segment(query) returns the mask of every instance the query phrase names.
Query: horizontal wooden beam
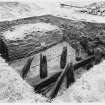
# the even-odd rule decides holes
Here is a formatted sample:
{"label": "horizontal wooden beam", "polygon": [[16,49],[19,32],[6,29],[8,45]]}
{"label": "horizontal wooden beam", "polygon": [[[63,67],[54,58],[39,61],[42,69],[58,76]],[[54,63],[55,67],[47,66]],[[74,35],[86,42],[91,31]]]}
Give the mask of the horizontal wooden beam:
{"label": "horizontal wooden beam", "polygon": [[85,66],[87,64],[91,61],[94,61],[95,59],[95,55],[93,55],[79,62],[74,65],[74,71],[80,68],[81,67]]}
{"label": "horizontal wooden beam", "polygon": [[56,81],[61,73],[62,72],[56,72],[58,73],[54,73],[52,76],[45,78],[47,79],[44,79],[36,85],[34,87],[35,92],[39,91],[43,88],[47,86]]}
{"label": "horizontal wooden beam", "polygon": [[53,99],[54,98],[56,97],[59,90],[66,75],[66,74],[71,68],[72,67],[70,63],[66,65],[66,66],[60,75],[54,86],[53,90],[49,96],[49,98]]}

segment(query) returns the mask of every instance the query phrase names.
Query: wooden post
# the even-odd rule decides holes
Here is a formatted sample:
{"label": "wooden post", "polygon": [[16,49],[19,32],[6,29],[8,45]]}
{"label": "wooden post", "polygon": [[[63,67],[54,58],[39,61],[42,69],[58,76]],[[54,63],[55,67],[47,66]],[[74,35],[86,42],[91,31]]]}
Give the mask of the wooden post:
{"label": "wooden post", "polygon": [[44,64],[43,70],[44,78],[48,77],[47,76],[47,60],[46,56],[47,55],[43,56],[43,60]]}
{"label": "wooden post", "polygon": [[63,69],[64,69],[65,66],[67,62],[67,46],[65,47],[63,47],[63,49],[60,60],[60,68]]}
{"label": "wooden post", "polygon": [[0,53],[3,58],[4,58],[8,63],[9,59],[8,49],[6,45],[0,37]]}
{"label": "wooden post", "polygon": [[42,54],[40,54],[40,78],[42,79],[47,77],[47,60],[46,56],[42,56]]}
{"label": "wooden post", "polygon": [[43,57],[41,52],[40,54],[40,78],[44,77],[43,76],[42,71],[42,63]]}
{"label": "wooden post", "polygon": [[25,79],[27,75],[31,65],[32,61],[34,57],[30,57],[27,61],[22,70],[22,74],[21,75],[23,79]]}
{"label": "wooden post", "polygon": [[83,47],[85,51],[88,55],[89,56],[93,55],[93,51],[90,51],[89,47],[88,43],[89,44],[87,40],[88,39],[84,39],[80,40],[80,43],[82,47]]}
{"label": "wooden post", "polygon": [[66,74],[70,68],[70,64],[67,64],[67,65],[64,70],[59,77],[50,95],[49,98],[52,99],[56,97],[61,85],[62,85],[62,83]]}
{"label": "wooden post", "polygon": [[74,74],[74,70],[72,62],[70,65],[70,69],[68,70],[66,78],[67,80],[67,88],[73,83],[75,82]]}
{"label": "wooden post", "polygon": [[100,48],[97,48],[95,51],[95,64],[99,64],[101,62],[102,58],[102,52]]}
{"label": "wooden post", "polygon": [[82,60],[82,58],[80,56],[80,47],[78,46],[80,46],[78,42],[74,43],[76,44],[75,47],[75,53],[76,59],[75,57],[76,61],[78,61]]}
{"label": "wooden post", "polygon": [[75,57],[76,61],[80,61],[79,54],[79,50],[77,45],[75,52],[76,59]]}
{"label": "wooden post", "polygon": [[90,63],[89,61],[87,65],[86,63],[86,70],[88,70],[93,67],[93,61],[90,61]]}
{"label": "wooden post", "polygon": [[101,56],[99,55],[95,57],[95,65],[99,64],[101,61]]}
{"label": "wooden post", "polygon": [[56,73],[55,73],[52,75],[44,79],[34,86],[34,88],[35,92],[39,92],[40,93],[43,88],[47,87],[51,84],[56,82],[61,73],[62,72],[58,72]]}

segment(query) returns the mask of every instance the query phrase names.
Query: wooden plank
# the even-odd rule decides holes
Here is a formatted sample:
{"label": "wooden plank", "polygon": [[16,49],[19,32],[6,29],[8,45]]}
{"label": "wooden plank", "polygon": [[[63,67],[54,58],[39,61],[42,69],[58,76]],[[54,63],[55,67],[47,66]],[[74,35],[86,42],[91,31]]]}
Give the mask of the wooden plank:
{"label": "wooden plank", "polygon": [[95,59],[95,55],[93,55],[79,62],[74,65],[74,71],[81,67],[83,67],[91,61],[94,61]]}
{"label": "wooden plank", "polygon": [[67,64],[64,70],[60,75],[54,87],[52,92],[50,93],[49,98],[51,99],[55,98],[58,92],[63,81],[66,74],[70,69],[71,64],[69,64],[71,63]]}
{"label": "wooden plank", "polygon": [[38,92],[43,88],[47,86],[56,81],[59,76],[61,73],[62,72],[58,72],[56,73],[51,76],[44,79],[36,85],[34,87],[33,85],[35,92]]}
{"label": "wooden plank", "polygon": [[46,55],[42,56],[44,55],[40,54],[40,77],[41,79],[46,78],[48,74],[47,67],[47,60]]}
{"label": "wooden plank", "polygon": [[66,75],[66,86],[68,89],[70,85],[75,82],[74,73],[74,68],[72,63],[71,62],[70,71],[69,69]]}
{"label": "wooden plank", "polygon": [[67,46],[65,47],[63,47],[63,49],[60,60],[60,68],[63,69],[65,68],[67,61]]}
{"label": "wooden plank", "polygon": [[27,61],[22,70],[21,75],[23,79],[25,79],[27,75],[31,65],[32,61],[34,57],[30,57]]}
{"label": "wooden plank", "polygon": [[[41,92],[41,88],[42,89],[49,85],[57,80],[60,75],[61,75],[62,71],[58,72],[53,75],[49,77],[48,77],[40,82],[36,85],[34,86],[34,90],[38,92]],[[96,59],[95,58],[94,54],[93,56],[91,56],[75,64],[74,65],[74,71],[79,69],[79,68],[84,66],[89,63],[89,61]]]}

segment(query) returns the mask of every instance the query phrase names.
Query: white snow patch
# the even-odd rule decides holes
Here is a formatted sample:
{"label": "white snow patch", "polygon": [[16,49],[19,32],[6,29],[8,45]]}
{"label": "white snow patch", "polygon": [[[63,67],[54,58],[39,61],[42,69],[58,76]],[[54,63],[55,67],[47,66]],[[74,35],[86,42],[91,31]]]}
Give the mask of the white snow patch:
{"label": "white snow patch", "polygon": [[40,6],[35,3],[20,2],[17,2],[13,1],[15,2],[11,2],[7,1],[9,2],[0,2],[0,21],[3,21],[10,20],[8,21],[12,20],[22,18],[33,16],[35,16],[35,13],[37,15],[41,13],[43,13],[44,10]]}
{"label": "white snow patch", "polygon": [[78,6],[84,7],[85,5],[89,5],[91,3],[98,1],[105,1],[105,0],[86,0],[84,3],[84,0],[74,0],[76,1],[72,0],[35,0],[35,1],[31,3],[32,2],[26,2],[28,3],[24,2],[23,3],[17,2],[10,3],[12,2],[7,3],[3,2],[1,6],[0,4],[0,21],[4,21],[7,20],[9,21],[23,18],[35,16],[39,16],[48,14],[64,18],[69,19],[75,20],[78,21],[84,21],[100,23],[105,23],[105,18],[101,16],[92,15],[88,14],[85,14],[77,12],[79,9],[75,7],[71,8],[62,8],[60,7],[60,3],[71,4],[69,5]]}
{"label": "white snow patch", "polygon": [[19,74],[17,74],[15,70],[10,67],[6,62],[5,64],[4,58],[3,60],[0,56],[0,102],[26,102],[24,103],[29,102],[45,102],[46,100],[45,98],[40,95],[39,95],[35,93],[33,88],[20,77]]}
{"label": "white snow patch", "polygon": [[89,71],[82,75],[83,76],[79,79],[70,87],[69,88],[64,94],[56,98],[53,102],[105,102],[105,60],[100,64],[95,66]]}
{"label": "white snow patch", "polygon": [[5,31],[3,34],[4,37],[9,40],[14,40],[19,39],[19,40],[23,39],[26,35],[34,35],[31,33],[40,32],[45,32],[54,30],[59,29],[57,26],[49,24],[50,23],[46,23],[40,22],[41,23],[31,24],[25,24],[14,26],[12,26],[11,30]]}

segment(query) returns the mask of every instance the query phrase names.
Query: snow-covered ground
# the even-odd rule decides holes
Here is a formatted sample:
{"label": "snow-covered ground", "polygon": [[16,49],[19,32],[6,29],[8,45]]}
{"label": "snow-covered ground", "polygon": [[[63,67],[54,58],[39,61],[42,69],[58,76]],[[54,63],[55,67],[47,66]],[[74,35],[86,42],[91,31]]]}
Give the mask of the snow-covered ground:
{"label": "snow-covered ground", "polygon": [[87,14],[83,14],[75,11],[79,9],[72,7],[74,8],[62,8],[60,7],[60,3],[64,3],[77,6],[81,6],[85,7],[84,6],[94,2],[96,1],[100,2],[98,1],[105,1],[105,0],[85,0],[85,3],[84,0],[34,0],[31,2],[20,2],[16,4],[17,3],[7,3],[3,2],[2,5],[0,2],[0,21],[11,20],[13,20],[19,18],[35,16],[38,16],[47,14],[51,14],[52,15],[61,17],[75,20],[87,21],[92,22],[105,23],[105,18],[100,16],[96,16]]}
{"label": "snow-covered ground", "polygon": [[22,3],[16,2],[0,2],[0,21],[10,20],[8,21],[20,18],[23,18],[33,16],[36,14],[37,15],[38,13],[39,15],[41,11],[41,15],[43,13],[43,9],[39,7],[39,6],[34,3],[30,3],[20,2]]}
{"label": "snow-covered ground", "polygon": [[15,70],[11,67],[0,57],[0,102],[45,102],[46,99],[40,95],[36,94],[35,93],[33,88],[27,83],[23,80],[22,79],[19,75],[20,74],[17,74]]}
{"label": "snow-covered ground", "polygon": [[64,92],[64,94],[58,97],[53,101],[56,102],[105,102],[105,59],[101,64],[97,65],[92,68],[87,72],[82,75],[80,79],[79,79],[70,87],[69,88],[69,89]]}
{"label": "snow-covered ground", "polygon": [[30,35],[36,35],[35,32],[43,32],[43,33],[48,31],[59,30],[59,28],[57,26],[49,24],[50,23],[45,23],[39,22],[41,23],[29,24],[23,24],[15,26],[13,26],[12,25],[11,30],[5,31],[3,34],[4,37],[8,40],[14,40],[19,39],[20,40],[24,38],[25,36]]}
{"label": "snow-covered ground", "polygon": [[[42,4],[44,5],[45,9],[45,10],[49,12],[49,14],[56,16],[65,18],[74,20],[79,21],[85,21],[92,22],[101,23],[105,23],[105,18],[101,16],[97,16],[86,14],[80,13],[76,11],[80,9],[74,7],[72,8],[60,8],[60,5],[58,4],[62,3],[69,4],[71,5],[84,7],[84,6],[94,2],[97,1],[105,1],[105,0],[85,0],[85,3],[84,0],[57,0],[59,1],[48,3],[47,5],[47,2],[45,6],[43,2]],[[51,5],[52,4],[54,5]],[[50,8],[52,9],[49,9]]]}

